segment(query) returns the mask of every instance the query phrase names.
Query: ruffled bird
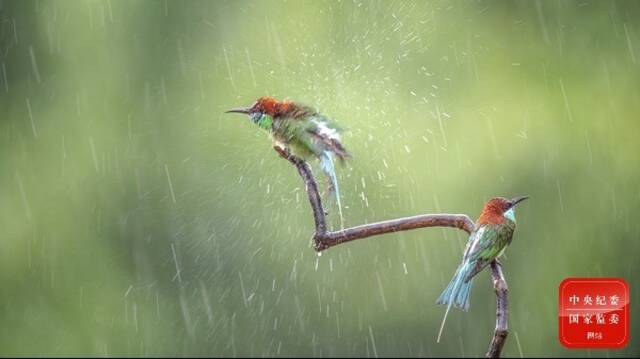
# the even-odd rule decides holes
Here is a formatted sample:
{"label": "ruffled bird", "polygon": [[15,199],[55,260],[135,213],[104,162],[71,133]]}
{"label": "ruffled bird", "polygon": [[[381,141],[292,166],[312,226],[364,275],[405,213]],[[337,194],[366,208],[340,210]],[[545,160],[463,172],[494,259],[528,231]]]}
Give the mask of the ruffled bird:
{"label": "ruffled bird", "polygon": [[350,155],[341,142],[340,134],[343,130],[332,120],[311,107],[290,101],[279,101],[270,97],[260,97],[251,107],[230,109],[226,113],[239,113],[248,115],[251,121],[270,134],[275,146],[287,149],[292,154],[303,159],[315,158],[319,160],[321,169],[329,179],[329,191],[331,198],[335,198],[337,205],[342,228],[344,225],[344,221],[336,172],[333,158],[337,157],[342,163]]}

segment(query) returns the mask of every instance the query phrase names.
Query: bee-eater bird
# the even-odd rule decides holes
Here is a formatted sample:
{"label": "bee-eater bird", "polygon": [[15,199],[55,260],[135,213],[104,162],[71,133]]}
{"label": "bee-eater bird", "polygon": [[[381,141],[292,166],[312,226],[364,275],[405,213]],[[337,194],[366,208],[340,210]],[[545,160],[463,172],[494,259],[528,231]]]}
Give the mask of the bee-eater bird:
{"label": "bee-eater bird", "polygon": [[282,148],[286,147],[292,154],[303,159],[314,157],[319,160],[322,169],[329,179],[329,193],[335,195],[342,227],[344,222],[339,190],[333,158],[335,155],[342,163],[350,155],[340,141],[341,128],[332,120],[311,107],[287,100],[281,101],[265,96],[258,99],[251,107],[243,108],[235,108],[225,112],[230,113],[248,114],[251,121],[270,134],[275,146]]}
{"label": "bee-eater bird", "polygon": [[440,340],[447,316],[452,304],[465,311],[468,311],[470,294],[474,276],[480,272],[495,259],[501,256],[507,247],[511,243],[516,224],[514,206],[529,197],[521,196],[509,200],[501,197],[493,198],[486,203],[480,216],[476,222],[476,230],[471,234],[463,255],[462,261],[449,284],[437,300],[436,304],[446,304],[447,308],[439,332],[437,342]]}

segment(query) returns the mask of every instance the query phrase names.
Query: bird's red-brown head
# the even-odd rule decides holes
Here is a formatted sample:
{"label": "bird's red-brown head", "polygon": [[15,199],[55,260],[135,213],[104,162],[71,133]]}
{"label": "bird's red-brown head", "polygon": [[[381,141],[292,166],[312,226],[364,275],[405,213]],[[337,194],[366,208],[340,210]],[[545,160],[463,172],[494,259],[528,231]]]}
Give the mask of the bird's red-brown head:
{"label": "bird's red-brown head", "polygon": [[225,111],[228,113],[239,113],[246,114],[250,115],[256,113],[263,113],[269,115],[273,117],[278,117],[283,115],[289,112],[293,106],[292,102],[286,100],[280,101],[268,96],[263,96],[258,99],[252,106],[244,108],[236,108]]}
{"label": "bird's red-brown head", "polygon": [[492,198],[486,203],[480,216],[477,221],[478,226],[485,224],[499,224],[505,222],[505,213],[506,213],[519,203],[527,199],[529,196],[519,196],[512,199],[509,199],[501,197]]}

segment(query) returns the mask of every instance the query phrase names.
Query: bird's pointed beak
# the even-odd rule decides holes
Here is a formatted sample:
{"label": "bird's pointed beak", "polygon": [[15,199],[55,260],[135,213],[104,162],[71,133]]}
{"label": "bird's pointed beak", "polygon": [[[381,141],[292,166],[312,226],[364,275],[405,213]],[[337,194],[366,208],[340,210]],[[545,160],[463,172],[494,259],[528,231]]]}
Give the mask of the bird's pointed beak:
{"label": "bird's pointed beak", "polygon": [[519,203],[529,198],[528,196],[519,196],[510,200],[511,206],[513,207]]}
{"label": "bird's pointed beak", "polygon": [[235,108],[225,111],[225,113],[237,113],[246,114],[250,114],[250,108]]}

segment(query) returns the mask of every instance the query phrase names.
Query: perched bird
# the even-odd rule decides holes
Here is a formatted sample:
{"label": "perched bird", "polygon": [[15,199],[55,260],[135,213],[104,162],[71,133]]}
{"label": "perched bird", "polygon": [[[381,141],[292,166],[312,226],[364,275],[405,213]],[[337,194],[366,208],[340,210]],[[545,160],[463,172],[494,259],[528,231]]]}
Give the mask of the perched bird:
{"label": "perched bird", "polygon": [[511,242],[516,225],[514,206],[529,197],[521,196],[509,200],[501,197],[493,198],[486,203],[480,216],[476,222],[476,229],[471,235],[465,249],[462,261],[449,284],[437,300],[436,304],[446,304],[447,308],[440,329],[437,341],[439,342],[449,310],[453,304],[464,311],[468,310],[469,306],[470,291],[472,287],[474,277],[495,259],[501,256]]}
{"label": "perched bird", "polygon": [[341,128],[332,120],[311,107],[290,101],[279,101],[270,97],[260,97],[251,107],[243,108],[235,108],[225,112],[230,113],[248,114],[251,121],[270,134],[274,142],[274,146],[287,149],[294,155],[303,159],[314,157],[319,160],[322,169],[329,179],[329,193],[335,196],[342,226],[344,222],[339,190],[333,158],[335,155],[342,163],[350,155],[340,141]]}

